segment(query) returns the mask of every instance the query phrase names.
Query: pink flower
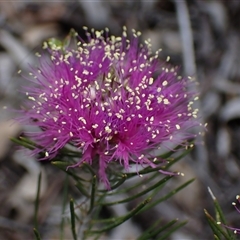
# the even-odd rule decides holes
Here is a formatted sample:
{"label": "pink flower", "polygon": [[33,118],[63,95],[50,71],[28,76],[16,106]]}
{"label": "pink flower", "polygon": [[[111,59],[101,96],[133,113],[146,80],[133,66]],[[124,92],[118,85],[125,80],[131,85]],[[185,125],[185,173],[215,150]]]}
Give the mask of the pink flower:
{"label": "pink flower", "polygon": [[25,88],[28,99],[25,105],[27,109],[23,111],[22,120],[31,125],[39,127],[40,131],[26,133],[29,137],[42,147],[34,149],[34,154],[45,151],[45,159],[53,159],[66,144],[70,143],[82,151],[82,157],[74,167],[86,162],[92,165],[92,161],[99,161],[99,177],[109,188],[109,182],[105,171],[110,161],[118,161],[127,171],[131,163],[144,164],[155,167],[153,150],[163,147],[168,143],[180,144],[196,136],[188,131],[199,124],[197,117],[197,109],[193,109],[193,101],[197,99],[196,95],[188,90],[192,83],[190,79],[181,78],[177,74],[176,68],[170,67],[165,63],[160,63],[158,57],[159,51],[152,55],[150,42],[146,41],[142,46],[139,41],[139,33],[134,31],[129,41],[127,38],[126,29],[124,29],[122,37],[104,36],[103,31],[91,34],[87,32],[88,41],[79,40],[77,47],[62,49],[55,45],[48,46],[49,60],[44,54],[40,59],[39,68],[33,68],[33,81],[36,85]]}

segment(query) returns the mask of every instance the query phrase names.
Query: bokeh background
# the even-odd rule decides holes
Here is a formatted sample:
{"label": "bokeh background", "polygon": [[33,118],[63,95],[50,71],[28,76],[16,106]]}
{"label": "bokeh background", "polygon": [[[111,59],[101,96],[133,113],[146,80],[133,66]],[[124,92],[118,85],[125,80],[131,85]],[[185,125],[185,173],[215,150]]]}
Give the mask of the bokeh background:
{"label": "bokeh background", "polygon": [[[24,97],[19,91],[19,87],[27,82],[17,73],[20,68],[24,74],[28,69],[30,64],[34,64],[38,61],[34,53],[40,50],[43,41],[52,37],[63,39],[72,27],[84,37],[83,26],[98,29],[109,28],[112,34],[121,35],[123,24],[129,29],[133,28],[142,32],[142,40],[151,38],[153,51],[162,48],[161,59],[171,58],[170,63],[180,67],[180,71],[183,76],[194,76],[199,83],[197,87],[200,94],[199,106],[202,123],[208,122],[207,130],[204,139],[198,139],[198,143],[193,153],[180,162],[175,168],[186,174],[182,181],[178,179],[169,184],[169,189],[180,182],[195,177],[196,181],[173,198],[159,205],[152,211],[134,218],[131,224],[123,226],[110,235],[106,233],[105,239],[134,239],[156,219],[161,218],[166,221],[176,218],[189,221],[187,225],[174,234],[170,239],[214,239],[203,213],[204,207],[213,214],[213,202],[206,188],[210,187],[222,206],[226,217],[230,225],[240,227],[239,221],[240,216],[230,204],[240,192],[240,56],[240,0],[234,0],[144,0],[138,0],[54,1],[1,1],[0,0],[0,239],[11,239],[15,240],[32,239],[33,215],[34,203],[38,173],[42,171],[42,185],[39,221],[44,233],[43,239],[58,239],[58,228],[61,218],[61,195],[63,190],[64,174],[53,169],[50,164],[37,162],[34,158],[28,157],[8,139],[12,136],[17,136],[24,128],[11,120],[16,114],[12,111],[5,110],[5,105],[9,108],[19,108]],[[78,193],[72,184],[72,195],[78,198]],[[205,144],[200,143],[204,140]]]}

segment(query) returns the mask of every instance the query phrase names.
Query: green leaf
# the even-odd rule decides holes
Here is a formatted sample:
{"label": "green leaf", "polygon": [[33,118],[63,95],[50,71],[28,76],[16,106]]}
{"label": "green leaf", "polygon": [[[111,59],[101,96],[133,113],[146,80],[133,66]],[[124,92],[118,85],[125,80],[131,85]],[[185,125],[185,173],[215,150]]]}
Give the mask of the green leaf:
{"label": "green leaf", "polygon": [[216,236],[217,235],[214,235],[214,239],[217,240],[222,240]]}
{"label": "green leaf", "polygon": [[150,202],[151,198],[149,198],[145,200],[141,203],[135,208],[127,214],[124,216],[117,218],[116,217],[116,221],[112,224],[111,224],[108,226],[99,230],[93,230],[89,231],[89,234],[98,233],[103,233],[110,230],[111,229],[112,229],[126,221],[137,214],[144,206]]}
{"label": "green leaf", "polygon": [[168,199],[184,188],[194,181],[196,179],[192,179],[188,181],[177,188],[173,190],[167,194],[163,197],[158,199],[159,200],[156,200],[150,204],[149,204],[139,212],[142,212],[152,208],[153,207],[162,202]]}
{"label": "green leaf", "polygon": [[162,170],[165,171],[171,167],[169,166],[173,166],[172,165],[180,160],[189,153],[192,149],[193,148],[190,148],[186,150],[178,156],[174,158],[170,159],[172,160],[170,161],[164,166],[159,166],[155,168],[150,167],[150,166],[138,172],[126,173],[127,177],[128,178],[133,177],[137,175],[143,175],[148,174],[148,173]]}
{"label": "green leaf", "polygon": [[79,180],[75,185],[77,188],[81,193],[82,194],[88,198],[89,200],[90,196],[90,195],[83,185]]}
{"label": "green leaf", "polygon": [[96,174],[92,167],[90,167],[92,166],[84,162],[83,165],[84,166],[87,168],[92,175],[92,176],[96,176]]}
{"label": "green leaf", "polygon": [[161,185],[166,183],[168,180],[172,178],[172,176],[168,176],[164,178],[155,184],[149,187],[143,191],[141,191],[141,192],[130,197],[125,199],[113,202],[101,203],[104,204],[105,206],[109,206],[117,204],[125,203],[135,199],[141,196],[142,196],[147,193]]}
{"label": "green leaf", "polygon": [[68,162],[60,161],[51,161],[51,164],[57,167],[63,171],[67,174],[73,177],[77,182],[81,181],[85,182],[87,181],[88,183],[88,180],[86,180],[82,178],[74,173],[73,172],[71,168],[67,170],[66,170],[69,165],[69,163]]}
{"label": "green leaf", "polygon": [[204,209],[204,212],[207,219],[208,223],[214,234],[214,238],[219,239],[221,239],[221,233],[218,228],[218,226],[216,226],[215,221],[207,211],[208,210]]}
{"label": "green leaf", "polygon": [[75,223],[75,214],[74,207],[74,203],[73,199],[70,199],[70,206],[71,222],[71,227],[73,238],[75,240],[77,240],[77,237]]}
{"label": "green leaf", "polygon": [[37,229],[35,228],[33,229],[34,235],[36,240],[41,240],[41,237]]}
{"label": "green leaf", "polygon": [[174,220],[169,223],[172,225],[174,224],[176,225],[174,226],[170,229],[164,234],[160,237],[156,239],[161,240],[169,239],[169,236],[174,232],[185,225],[187,222],[187,221],[182,222],[178,224],[176,224],[174,222]]}
{"label": "green leaf", "polygon": [[170,161],[169,162],[165,167],[164,169],[168,169],[177,162],[187,155],[192,151],[192,148],[189,148],[185,150],[184,149],[183,154],[182,152],[179,156],[175,157]]}
{"label": "green leaf", "polygon": [[[28,149],[33,150],[38,146],[33,142],[29,140],[28,139],[23,137],[16,138],[12,137],[14,138],[10,138],[12,142],[13,142]],[[38,147],[40,147],[39,145]]]}
{"label": "green leaf", "polygon": [[[212,225],[216,228],[213,229],[217,229],[223,234],[219,229],[222,229],[218,223],[219,222],[220,222],[224,225],[227,226],[227,222],[225,218],[222,210],[218,202],[216,197],[214,195],[211,189],[208,186],[208,190],[213,200],[215,209],[216,219],[215,221],[209,214],[206,214],[207,212],[205,209],[205,214],[208,218],[209,222],[211,220]],[[223,230],[224,234],[226,232],[228,236],[229,237],[225,239],[235,239],[235,234],[230,229],[226,228],[224,232]],[[211,228],[211,223],[210,226]],[[217,233],[216,235],[218,236]],[[224,236],[226,237],[225,234]]]}
{"label": "green leaf", "polygon": [[62,170],[66,171],[66,169],[69,165],[69,162],[62,161],[58,161],[54,160],[55,161],[51,161],[51,164],[61,169]]}
{"label": "green leaf", "polygon": [[222,239],[222,235],[226,240],[233,240],[236,238],[233,236],[229,236],[225,229],[222,228],[221,225],[217,224],[217,223],[213,217],[206,211],[208,210],[204,210],[205,214],[205,215],[210,226],[214,234],[217,238]]}
{"label": "green leaf", "polygon": [[163,229],[159,227],[160,224],[162,220],[160,220],[162,219],[158,220],[153,224],[138,237],[137,240],[144,240],[154,238],[156,238],[157,234],[156,233],[156,227],[159,231],[160,233],[162,230]]}
{"label": "green leaf", "polygon": [[[227,225],[227,223],[221,208],[216,198],[214,201],[215,210],[220,219],[220,223],[221,222],[225,225]],[[234,234],[231,230],[230,231],[227,227],[226,230],[228,234],[229,238],[230,237],[229,239],[234,239]]]}
{"label": "green leaf", "polygon": [[120,179],[115,185],[111,186],[111,191],[113,191],[113,190],[118,188],[120,186],[125,182],[127,178],[126,174],[122,174],[122,177]]}
{"label": "green leaf", "polygon": [[[148,174],[151,176],[146,177],[145,175],[144,180],[140,181],[133,185],[129,187],[125,187],[117,190],[118,195],[120,193],[128,193],[132,190],[142,186],[143,184],[147,184],[151,182],[151,181],[157,177],[159,178],[159,172],[155,172],[152,174]],[[108,192],[108,196],[113,195],[117,194],[116,193],[116,191],[110,192],[107,191],[109,190],[101,190],[98,192]],[[125,172],[124,174],[125,176],[123,177],[126,177]],[[113,190],[112,188],[111,190]]]}

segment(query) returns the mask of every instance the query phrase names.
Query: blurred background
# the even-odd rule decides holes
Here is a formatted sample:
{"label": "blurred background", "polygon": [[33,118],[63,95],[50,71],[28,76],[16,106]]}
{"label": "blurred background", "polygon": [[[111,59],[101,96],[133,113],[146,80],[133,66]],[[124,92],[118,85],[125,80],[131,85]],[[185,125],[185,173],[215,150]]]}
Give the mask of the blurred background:
{"label": "blurred background", "polygon": [[[64,174],[53,169],[49,163],[39,163],[27,156],[8,139],[12,136],[17,136],[23,128],[11,120],[15,116],[14,112],[5,110],[5,106],[19,108],[24,97],[19,91],[19,86],[26,83],[17,72],[20,68],[24,74],[29,68],[29,63],[34,65],[37,61],[34,53],[40,50],[43,41],[52,37],[62,39],[68,34],[70,29],[74,28],[84,38],[83,26],[98,29],[109,28],[112,35],[121,35],[123,25],[127,26],[128,30],[133,28],[142,32],[142,40],[151,38],[153,51],[162,48],[161,58],[165,60],[170,55],[170,63],[180,67],[180,73],[184,76],[190,75],[195,77],[199,83],[200,98],[199,107],[203,123],[208,122],[207,131],[204,138],[205,144],[201,144],[202,138],[192,154],[186,157],[175,167],[186,174],[182,181],[178,179],[170,183],[173,185],[191,178],[196,178],[195,182],[179,193],[174,198],[159,205],[152,211],[134,218],[131,224],[132,229],[128,229],[126,225],[115,236],[113,232],[110,238],[106,233],[106,239],[135,239],[138,233],[150,225],[152,220],[161,218],[167,221],[176,218],[189,221],[187,225],[174,234],[171,239],[214,239],[203,213],[204,207],[213,214],[213,203],[206,187],[210,187],[222,206],[229,225],[240,227],[239,221],[240,216],[230,204],[240,192],[240,57],[240,1],[236,0],[168,0],[126,0],[116,1],[112,0],[80,1],[22,1],[0,1],[0,239],[32,239],[33,213],[38,173],[41,169],[43,174],[42,181],[39,222],[44,230],[44,239],[58,239],[58,227],[61,217],[61,194],[63,189]],[[72,183],[72,194],[77,197],[77,193]],[[133,228],[138,230],[133,233]]]}

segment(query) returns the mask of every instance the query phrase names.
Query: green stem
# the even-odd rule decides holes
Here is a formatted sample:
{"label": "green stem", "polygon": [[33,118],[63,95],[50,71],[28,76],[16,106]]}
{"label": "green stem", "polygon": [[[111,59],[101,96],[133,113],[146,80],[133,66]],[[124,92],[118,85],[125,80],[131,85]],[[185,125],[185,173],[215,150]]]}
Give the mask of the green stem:
{"label": "green stem", "polygon": [[97,175],[96,174],[92,167],[88,164],[84,162],[83,165],[83,166],[87,167],[87,168],[92,175],[93,176]]}
{"label": "green stem", "polygon": [[219,232],[220,233],[223,235],[226,240],[232,240],[236,239],[232,236],[229,236],[225,230],[225,229],[223,230],[221,226],[222,225],[217,224],[214,218],[205,210],[204,211],[206,216],[211,228],[212,228],[212,229],[214,233],[218,238],[222,239],[220,234],[219,236]]}
{"label": "green stem", "polygon": [[70,206],[71,222],[71,226],[73,238],[75,240],[77,240],[77,238],[75,226],[75,216],[74,207],[74,203],[73,199],[70,199]]}
{"label": "green stem", "polygon": [[[134,185],[127,188],[123,188],[121,191],[119,188],[118,193],[118,194],[123,193],[129,193],[131,190],[136,189],[140,186],[144,185],[143,184],[144,181],[144,184],[150,183],[154,178],[158,176],[159,178],[159,173],[157,172],[153,174],[151,174],[153,175],[149,177],[145,177],[143,181],[140,181],[138,182]],[[116,194],[116,192],[112,192],[107,194],[109,195],[107,196],[114,195]]]}
{"label": "green stem", "polygon": [[[227,223],[221,208],[217,200],[218,199],[214,199],[214,205],[217,213],[219,214],[220,220],[224,225],[227,225]],[[233,235],[234,236],[232,231],[227,228],[226,229],[226,230],[228,234],[228,236],[232,239],[234,239]]]}
{"label": "green stem", "polygon": [[139,193],[135,195],[134,195],[131,197],[118,201],[105,203],[100,203],[105,206],[109,206],[122,203],[128,202],[141,196],[156,188],[161,185],[165,183],[171,178],[172,178],[172,176],[168,176],[164,178],[160,181],[146,189],[147,190],[142,191]]}
{"label": "green stem", "polygon": [[184,188],[195,180],[196,179],[192,179],[188,181],[172,191],[164,196],[165,197],[160,198],[157,200],[153,202],[147,206],[143,209],[140,211],[142,212],[147,210],[166,200],[170,198],[170,197],[174,195],[182,189]]}
{"label": "green stem", "polygon": [[142,235],[138,237],[137,240],[142,240],[151,239],[152,237],[152,233],[157,226],[159,225],[162,220],[159,220],[157,221],[152,225],[147,230],[141,234]]}
{"label": "green stem", "polygon": [[37,229],[35,228],[33,229],[34,235],[36,240],[41,240],[41,237]]}
{"label": "green stem", "polygon": [[123,174],[122,177],[115,185],[111,186],[111,191],[114,190],[123,184],[127,178],[125,174]]}
{"label": "green stem", "polygon": [[102,233],[107,231],[121,224],[135,215],[148,203],[151,201],[151,198],[149,198],[145,200],[141,203],[128,214],[120,218],[114,223],[105,228],[104,228],[100,230],[94,230],[88,232],[90,233],[94,233],[94,234],[98,233]]}
{"label": "green stem", "polygon": [[158,238],[158,240],[162,240],[169,239],[169,236],[178,229],[185,225],[187,222],[188,221],[183,221],[185,222],[182,222],[176,225],[165,233],[165,234]]}
{"label": "green stem", "polygon": [[82,194],[88,198],[90,198],[90,195],[89,194],[84,187],[83,185],[82,187],[82,183],[80,181],[75,184],[75,185]]}

